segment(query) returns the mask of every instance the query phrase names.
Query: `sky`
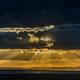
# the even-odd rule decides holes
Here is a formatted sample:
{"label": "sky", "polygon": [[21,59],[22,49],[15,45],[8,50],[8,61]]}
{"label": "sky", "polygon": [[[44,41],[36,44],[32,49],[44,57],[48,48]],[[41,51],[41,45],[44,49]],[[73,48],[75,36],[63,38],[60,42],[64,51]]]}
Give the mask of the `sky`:
{"label": "sky", "polygon": [[74,23],[80,23],[80,0],[0,0],[0,24],[4,25],[6,24],[17,25],[15,24],[20,25],[38,25],[53,24],[59,24]]}

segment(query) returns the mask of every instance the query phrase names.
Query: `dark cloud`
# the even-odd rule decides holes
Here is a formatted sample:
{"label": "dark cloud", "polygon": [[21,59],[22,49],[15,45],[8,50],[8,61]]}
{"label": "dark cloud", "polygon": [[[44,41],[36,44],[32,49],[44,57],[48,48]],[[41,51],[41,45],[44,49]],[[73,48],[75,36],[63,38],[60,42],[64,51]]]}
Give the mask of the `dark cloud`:
{"label": "dark cloud", "polygon": [[[35,48],[33,47],[38,48],[46,48],[46,46],[48,47],[47,48],[51,49],[55,48],[56,49],[80,49],[80,24],[66,24],[62,25],[55,25],[55,27],[46,31],[47,30],[41,31],[39,31],[36,33],[31,31],[29,32],[26,31],[17,33],[15,32],[0,32],[0,48],[9,48],[7,49],[12,48]],[[50,41],[46,40],[46,36],[47,37],[51,39]],[[46,45],[49,44],[52,43],[55,45],[49,46]],[[34,39],[35,38],[33,37],[38,38],[38,39],[40,41],[36,42],[36,39]],[[32,37],[28,34],[35,35]],[[32,41],[30,40],[33,39],[35,40]],[[41,30],[41,28],[39,29]],[[41,39],[42,38],[44,39]]]}
{"label": "dark cloud", "polygon": [[0,0],[0,24],[24,24],[22,25],[27,24],[50,24],[54,23],[52,24],[61,24],[69,22],[72,23],[80,23],[80,1],[78,0],[54,0],[56,1],[52,0]]}

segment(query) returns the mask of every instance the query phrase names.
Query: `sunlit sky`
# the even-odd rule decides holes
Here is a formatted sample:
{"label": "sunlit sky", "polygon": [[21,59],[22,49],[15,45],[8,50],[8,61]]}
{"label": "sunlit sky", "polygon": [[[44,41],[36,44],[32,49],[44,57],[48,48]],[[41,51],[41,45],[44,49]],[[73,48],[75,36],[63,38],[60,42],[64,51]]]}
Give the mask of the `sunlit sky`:
{"label": "sunlit sky", "polygon": [[[27,33],[29,37],[29,40],[23,39],[26,36],[22,37],[18,36],[19,31],[17,31],[15,30],[19,28],[12,28],[14,30],[11,30],[11,28],[7,28],[0,29],[0,32],[4,32],[0,34],[0,47],[5,46],[13,46],[17,45],[18,41],[20,42],[22,40],[21,46],[19,45],[21,48],[23,43],[25,44],[26,42],[31,44],[29,45],[31,45],[35,46],[34,49],[33,47],[30,49],[11,49],[11,47],[7,47],[10,49],[0,49],[0,67],[21,67],[25,68],[42,67],[52,68],[50,67],[80,67],[80,54],[79,56],[80,50],[80,29],[80,0],[0,0],[0,27],[4,27],[1,25],[7,25],[8,27],[12,27],[9,25],[18,25],[21,29],[21,25],[26,25]],[[40,45],[44,47],[45,48],[39,49],[35,48],[36,46],[35,45],[39,42],[43,43],[45,43]],[[47,27],[48,26],[33,28],[29,26],[34,26],[36,25],[40,26],[41,25],[52,25]],[[7,30],[7,32],[12,31],[16,31],[17,35],[18,33],[17,37],[15,34],[6,33]],[[38,32],[44,32],[43,35],[41,34],[37,36]],[[56,48],[62,48],[60,49],[50,49],[50,47]],[[75,24],[79,24],[79,25],[73,25]],[[65,48],[67,48],[68,49],[66,51]],[[56,24],[60,24],[59,26]],[[8,40],[9,38],[10,40],[10,41]],[[70,50],[68,50],[69,47]],[[33,32],[35,33],[30,33]],[[28,39],[27,36],[26,38]],[[25,30],[24,28],[23,30]],[[13,36],[14,34],[14,38]],[[11,41],[12,39],[12,43]],[[38,46],[40,46],[39,44]],[[75,51],[74,49],[75,47]],[[65,25],[66,24],[68,25]],[[58,26],[55,26],[56,25]],[[41,37],[38,37],[39,36]],[[56,47],[55,46],[56,44]],[[4,61],[1,61],[2,60]]]}

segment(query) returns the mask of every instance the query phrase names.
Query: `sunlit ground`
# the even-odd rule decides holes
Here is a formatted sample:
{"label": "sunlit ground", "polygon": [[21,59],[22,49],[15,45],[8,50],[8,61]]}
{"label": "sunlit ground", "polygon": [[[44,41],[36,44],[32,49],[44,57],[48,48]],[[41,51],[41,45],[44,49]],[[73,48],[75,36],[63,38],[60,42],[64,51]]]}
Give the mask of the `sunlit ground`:
{"label": "sunlit ground", "polygon": [[0,67],[3,68],[3,67],[6,68],[10,67],[13,68],[17,68],[32,69],[40,69],[38,70],[42,69],[40,70],[46,69],[44,70],[50,69],[48,70],[52,69],[50,70],[57,68],[66,68],[64,69],[71,68],[75,68],[79,70],[80,66],[80,50],[60,50],[62,49],[55,50],[51,50],[44,48],[46,49],[37,49],[33,48],[35,49],[0,49]]}

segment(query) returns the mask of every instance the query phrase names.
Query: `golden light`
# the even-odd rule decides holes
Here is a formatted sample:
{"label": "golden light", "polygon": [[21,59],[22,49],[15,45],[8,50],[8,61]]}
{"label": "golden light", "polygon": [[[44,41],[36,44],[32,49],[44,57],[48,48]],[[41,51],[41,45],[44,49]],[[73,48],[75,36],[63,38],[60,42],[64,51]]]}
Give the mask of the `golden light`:
{"label": "golden light", "polygon": [[41,37],[40,40],[46,43],[46,47],[50,47],[53,46],[53,39],[49,37],[45,36],[43,37]]}
{"label": "golden light", "polygon": [[45,69],[46,70],[53,70],[55,67],[55,69],[58,68],[62,68],[66,67],[65,69],[66,71],[68,67],[68,70],[71,66],[72,70],[74,69],[72,68],[76,68],[74,70],[77,69],[75,70],[79,69],[80,63],[79,56],[80,58],[79,52],[80,54],[80,50],[50,50],[46,48],[42,49],[37,49],[33,48],[35,49],[7,49],[9,50],[5,49],[0,49],[0,60],[1,58],[0,63],[0,67],[3,68],[1,67],[9,68],[7,67],[11,68],[9,67],[13,68],[17,68],[32,69],[37,69],[37,68],[41,70]]}
{"label": "golden light", "polygon": [[30,38],[30,42],[33,43],[38,43],[39,42],[39,38],[34,36]]}
{"label": "golden light", "polygon": [[[27,32],[29,37],[30,37],[29,40],[30,43],[38,43],[40,41],[44,42],[46,45],[46,47],[42,48],[39,49],[34,47],[35,48],[27,49],[0,49],[0,67],[3,68],[1,67],[5,68],[3,67],[8,68],[18,68],[31,69],[38,70],[36,69],[43,70],[53,70],[57,68],[60,68],[58,69],[63,68],[61,69],[65,68],[66,71],[67,69],[71,68],[73,69],[74,68],[79,70],[80,68],[80,50],[78,49],[73,50],[72,48],[72,50],[58,49],[50,49],[50,47],[54,46],[55,40],[55,38],[51,36],[46,34],[46,35],[43,36],[42,34],[41,37],[36,36],[36,35],[39,31],[41,32],[48,31],[55,28],[54,25],[50,25],[50,26],[41,27],[29,28],[30,27],[24,28],[2,28],[1,27],[0,32],[16,32],[18,34],[19,32],[23,32],[25,31]],[[20,37],[16,37],[20,40],[24,39],[21,37]]]}

